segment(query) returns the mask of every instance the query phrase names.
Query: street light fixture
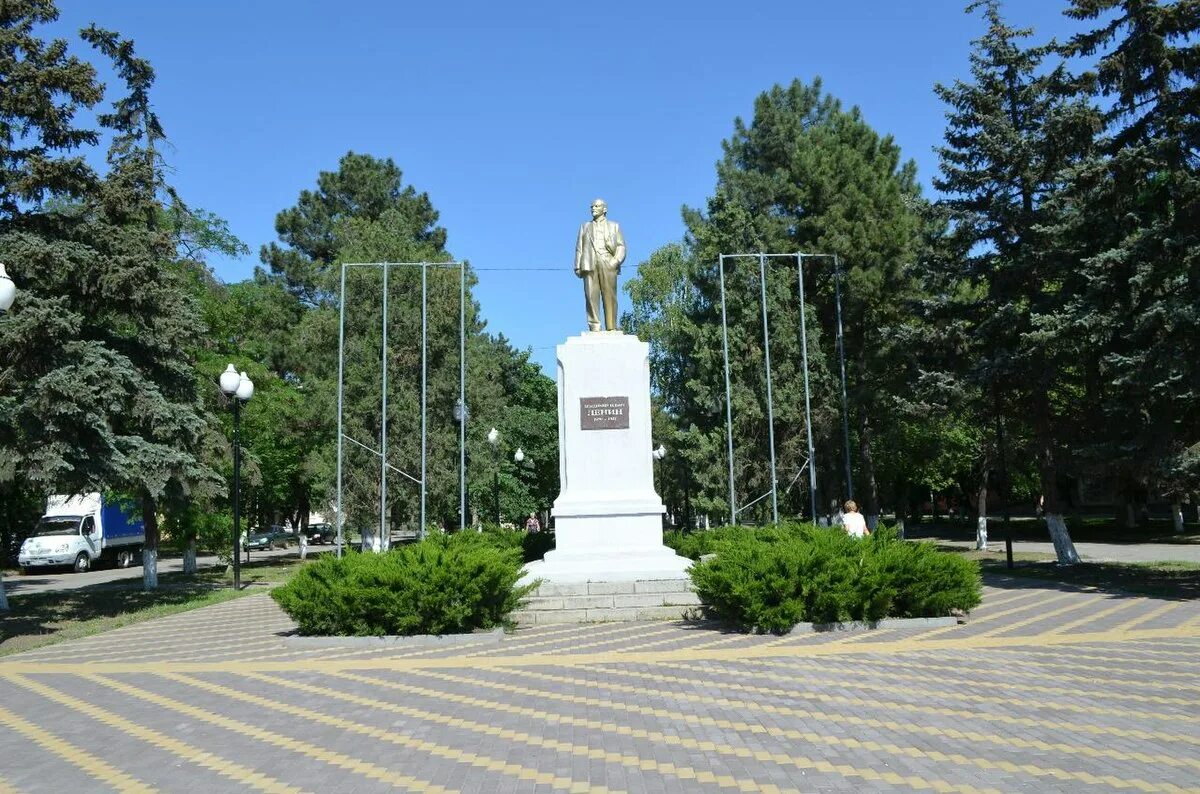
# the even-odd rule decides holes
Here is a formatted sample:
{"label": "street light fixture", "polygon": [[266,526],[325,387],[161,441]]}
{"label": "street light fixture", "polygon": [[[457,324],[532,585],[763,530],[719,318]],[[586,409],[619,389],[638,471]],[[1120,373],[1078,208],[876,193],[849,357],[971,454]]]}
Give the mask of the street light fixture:
{"label": "street light fixture", "polygon": [[240,416],[242,403],[249,401],[254,394],[254,384],[244,371],[238,373],[233,364],[229,364],[219,379],[221,390],[230,400],[233,417],[234,436],[233,441],[233,451],[234,463],[232,503],[233,507],[233,573],[235,590],[240,590],[240,562],[241,558],[240,539],[240,474],[241,460],[240,437]]}
{"label": "street light fixture", "polygon": [[514,455],[514,461],[519,464],[525,460],[525,454],[521,448],[518,448]]}
{"label": "street light fixture", "polygon": [[[4,264],[0,262],[0,316],[4,315],[14,303],[16,295],[16,286],[6,272]],[[7,612],[9,608],[2,579],[0,582],[0,612]],[[8,549],[4,549],[2,553],[7,556]]]}
{"label": "street light fixture", "polygon": [[[652,456],[655,461],[661,461],[667,456],[667,450],[664,445],[660,443],[658,447],[652,450]],[[655,486],[656,493],[659,489],[658,480],[658,473],[656,469],[654,472]]]}
{"label": "street light fixture", "polygon": [[6,272],[4,263],[0,263],[0,315],[6,313],[14,303],[17,291],[15,284]]}
{"label": "street light fixture", "polygon": [[487,441],[492,446],[494,467],[493,476],[493,491],[494,513],[495,522],[498,528],[500,524],[499,489],[498,477],[499,467],[499,448],[500,432],[493,426],[487,434]]}

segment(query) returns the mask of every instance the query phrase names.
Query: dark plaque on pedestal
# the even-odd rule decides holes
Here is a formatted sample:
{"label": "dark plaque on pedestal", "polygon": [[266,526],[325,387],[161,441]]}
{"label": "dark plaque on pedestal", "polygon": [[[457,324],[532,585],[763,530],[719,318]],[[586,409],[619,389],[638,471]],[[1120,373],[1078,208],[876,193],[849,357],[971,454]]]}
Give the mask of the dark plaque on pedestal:
{"label": "dark plaque on pedestal", "polygon": [[581,430],[629,429],[629,399],[626,395],[613,397],[588,397],[580,398],[581,423]]}

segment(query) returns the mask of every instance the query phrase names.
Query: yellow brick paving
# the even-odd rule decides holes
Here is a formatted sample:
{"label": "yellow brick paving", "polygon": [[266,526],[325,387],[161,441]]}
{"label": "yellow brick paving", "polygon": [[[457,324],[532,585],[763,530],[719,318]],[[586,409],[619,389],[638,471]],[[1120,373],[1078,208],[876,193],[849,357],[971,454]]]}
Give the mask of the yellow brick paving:
{"label": "yellow brick paving", "polygon": [[[256,596],[0,660],[0,736],[42,737],[60,758],[69,750],[49,713],[9,703],[5,689],[36,694],[139,743],[220,775],[233,791],[248,787],[266,791],[339,790],[337,780],[357,790],[449,791],[462,784],[475,790],[652,791],[673,790],[810,791],[832,785],[849,789],[968,791],[995,789],[1198,791],[1200,699],[1200,603],[1121,598],[1082,589],[1042,589],[1025,582],[986,588],[984,603],[964,626],[762,638],[670,623],[535,627],[494,646],[296,649],[275,635],[290,625],[266,596]],[[376,747],[395,747],[394,760],[356,758],[278,728],[279,719],[290,719],[306,735],[353,735]],[[277,762],[266,775],[250,749],[257,744],[303,758],[334,775],[333,784],[291,778]],[[187,726],[205,724],[238,738],[218,755],[191,744]],[[99,685],[124,703],[119,714],[78,695],[79,684]],[[0,769],[0,786],[31,793],[59,788]],[[992,674],[985,690],[973,689],[977,667]],[[143,686],[155,678],[171,688],[169,696]],[[73,767],[102,758],[75,746],[82,755]],[[222,712],[221,703],[238,704],[238,720]],[[109,768],[140,786],[135,770]],[[250,714],[275,714],[270,730]]]}
{"label": "yellow brick paving", "polygon": [[[714,753],[790,765],[801,769],[832,770],[833,766],[818,759],[760,751],[636,728],[615,723],[581,718],[472,697],[466,697],[391,681],[383,681],[347,674],[334,675],[360,683],[512,713],[516,713],[555,724],[576,726]],[[553,741],[553,746],[562,751],[586,755],[641,768],[665,771],[682,779],[705,780],[705,775],[692,769],[658,764],[647,759],[619,755],[599,748],[581,747]],[[963,791],[965,787],[941,780],[929,780],[914,776],[882,775],[874,770],[846,765],[839,765],[840,774],[865,780],[901,783],[918,789],[927,788],[946,792]],[[370,699],[327,688],[302,684],[264,675],[246,674],[249,678],[284,687],[408,714],[416,710],[392,704],[382,706]],[[444,720],[455,727],[500,735],[513,740],[546,745],[546,740],[527,733],[498,728],[488,724],[434,715],[430,712],[421,712],[429,718]],[[630,707],[624,710],[689,721],[690,714]],[[746,790],[760,790],[754,781],[716,780],[722,787],[737,787]],[[595,699],[556,695],[555,699],[578,703],[596,703]],[[787,738],[818,740],[818,734],[789,732]],[[737,728],[737,723],[720,723],[714,720],[706,724]],[[846,746],[863,747],[862,742],[849,742]],[[774,786],[761,786],[761,791],[774,790]],[[748,723],[744,729],[754,732]]]}
{"label": "yellow brick paving", "polygon": [[[603,786],[591,786],[585,781],[578,781],[472,752],[400,735],[387,729],[371,727],[310,709],[277,702],[252,694],[178,675],[164,674],[164,678],[177,683],[234,698],[241,703],[248,703],[283,712],[314,723],[452,760],[538,784],[552,785],[557,789],[605,794],[615,791]],[[145,694],[125,684],[100,677],[93,677],[97,681],[132,696],[144,697],[157,705],[195,717],[194,709],[176,700]],[[246,725],[209,716],[200,716],[205,720],[246,733]],[[275,737],[280,746],[301,747],[304,743],[284,737]],[[371,708],[380,708],[383,703],[362,699],[359,704]],[[330,762],[346,767],[345,757],[330,757]],[[417,710],[407,710],[419,717],[427,716]],[[362,773],[381,779],[387,779],[369,771]],[[412,778],[405,778],[405,785],[411,785]]]}
{"label": "yellow brick paving", "polygon": [[[989,680],[988,687],[996,689],[1009,689],[1022,693],[1039,693],[1063,696],[1091,696],[1104,699],[1200,708],[1200,698],[1192,698],[1161,696],[1138,692],[1115,692],[1111,688],[1099,689],[1040,685],[1021,680]],[[868,689],[887,688],[894,692],[895,686],[869,683],[863,680],[862,664],[854,666],[839,665],[825,660],[819,675],[808,668],[797,667],[792,662],[772,661],[757,662],[760,666],[789,670],[786,675],[767,673],[755,668],[752,675],[787,681],[804,680],[815,685],[834,683],[851,688]],[[961,665],[939,665],[908,662],[893,662],[872,658],[867,664],[871,669],[887,669],[886,679],[890,681],[913,682],[929,685],[977,686],[979,681],[970,679]],[[1078,676],[1073,679],[1094,686],[1101,686],[1105,683],[1124,684],[1128,682],[1111,679],[1099,680],[1089,677]],[[922,690],[905,686],[904,691],[909,694],[932,691],[952,698],[957,696],[942,689]],[[706,672],[707,668],[686,664],[677,664],[674,669]],[[927,670],[929,675],[912,674],[913,669]],[[836,681],[829,677],[831,672],[845,677]],[[1045,707],[1045,701],[1039,701],[1039,707]]]}
{"label": "yellow brick paving", "polygon": [[[529,716],[557,724],[573,725],[698,749],[709,752],[743,757],[752,752],[743,747],[691,740],[686,737],[636,729],[613,722],[580,719],[541,709],[522,709],[510,703],[454,694],[393,681],[383,681],[345,674],[337,674],[342,678],[373,686],[381,686],[418,696],[443,699],[476,707],[509,712],[519,710]],[[987,770],[997,770],[1092,783],[1096,775],[1030,764],[1017,764],[1004,759],[923,750],[918,747],[840,737],[808,731],[777,730],[774,735],[804,743],[834,745],[854,749],[933,759],[940,762],[975,766]],[[758,733],[764,731],[761,724],[711,718],[659,708],[634,706],[623,702],[555,693],[550,700],[609,708],[613,710],[658,717],[672,722],[697,724],[741,732]],[[342,699],[353,697],[320,687],[308,686],[264,675],[250,675],[256,680]],[[1148,791],[1175,791],[1174,787],[1163,787],[1145,780],[1110,777],[1105,781],[1120,787],[1132,787]],[[1107,756],[1116,760],[1181,765],[1174,756],[1153,757],[1126,753],[1113,753]],[[810,769],[811,759],[768,752],[773,763],[785,763]],[[535,690],[484,681],[476,681],[483,688],[545,695]],[[954,785],[943,781],[927,781],[934,789]],[[495,729],[485,724],[479,725],[477,729],[487,732]],[[899,728],[902,724],[892,722],[886,727]],[[452,679],[459,683],[469,683],[471,679]],[[1037,749],[1047,749],[1049,745],[1040,745]],[[762,760],[761,752],[752,754]],[[461,727],[466,727],[466,723],[456,722]]]}
{"label": "yellow brick paving", "polygon": [[[90,674],[82,674],[81,678],[113,688],[129,696],[149,702],[158,707],[173,710],[197,720],[211,724],[236,734],[313,758],[367,778],[378,780],[409,790],[443,794],[449,790],[428,781],[422,780],[340,753],[328,750],[314,744],[284,736],[235,719],[226,717],[110,679]],[[283,791],[282,787],[265,790]]]}
{"label": "yellow brick paving", "polygon": [[[887,701],[876,698],[858,698],[827,693],[816,695],[808,693],[742,684],[721,682],[720,688],[762,695],[782,695],[852,706],[873,706],[884,709],[905,711],[917,714],[979,720],[1007,725],[1106,736],[1112,736],[1164,742],[1174,741],[1200,745],[1200,736],[1082,723],[1037,718]],[[762,703],[753,700],[718,697],[711,694],[697,694],[674,691],[650,691],[646,685],[634,685],[605,681],[590,681],[589,687],[630,694],[649,694],[719,706],[735,711],[768,713],[810,718],[815,712],[811,709]],[[621,669],[610,671],[615,675],[660,682],[684,682],[679,677]],[[527,670],[522,673],[523,677],[559,684],[571,684],[573,678]],[[418,674],[438,677],[444,680],[465,680],[447,674],[422,671]],[[1026,702],[1013,698],[1001,700],[1016,705]],[[1163,715],[1164,720],[1174,715]],[[1185,721],[1196,722],[1194,717]]]}
{"label": "yellow brick paving", "polygon": [[[4,679],[19,686],[32,691],[93,719],[193,763],[211,770],[240,784],[271,794],[300,794],[304,789],[287,784],[243,765],[235,763],[209,752],[149,729],[104,709],[66,696],[53,688],[19,675],[5,675]],[[93,755],[90,762],[105,763]]]}
{"label": "yellow brick paving", "polygon": [[[86,773],[92,778],[121,792],[132,794],[144,794],[155,791],[151,787],[107,763],[102,759],[55,734],[51,733],[0,706],[0,725],[17,733]],[[15,753],[5,753],[3,759],[7,766],[16,763],[19,756]],[[0,791],[16,790],[6,784],[2,784]]]}
{"label": "yellow brick paving", "polygon": [[[382,710],[450,726],[454,728],[496,736],[512,741],[551,749],[558,752],[598,759],[645,771],[652,771],[688,780],[702,780],[710,777],[705,771],[669,763],[659,763],[639,756],[619,753],[595,747],[570,743],[478,722],[360,696],[323,687],[299,683],[264,675],[244,674],[247,678],[273,685],[295,689],[306,693],[349,702],[366,708]],[[241,700],[247,699],[264,707],[281,710],[319,722],[346,722],[314,710],[273,704],[265,699],[236,690],[184,676],[167,676],[174,681]],[[765,792],[787,791],[774,786],[713,776],[713,782],[722,787]],[[548,774],[522,778],[553,785],[570,787],[580,785],[578,781],[564,780]],[[445,757],[462,760],[463,752],[444,747]],[[497,708],[510,712],[520,709],[512,704],[497,704]],[[387,734],[383,731],[362,727],[363,732]],[[535,717],[548,718],[547,714],[530,711]],[[563,718],[555,721],[565,723],[570,718]],[[589,790],[604,791],[603,786]]]}

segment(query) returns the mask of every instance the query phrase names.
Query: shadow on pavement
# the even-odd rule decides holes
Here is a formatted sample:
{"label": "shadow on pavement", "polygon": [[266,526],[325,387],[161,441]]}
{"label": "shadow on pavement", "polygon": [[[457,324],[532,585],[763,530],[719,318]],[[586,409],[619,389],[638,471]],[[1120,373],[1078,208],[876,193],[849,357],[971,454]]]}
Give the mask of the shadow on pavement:
{"label": "shadow on pavement", "polygon": [[988,586],[1004,589],[1046,589],[1064,591],[1094,590],[1118,597],[1148,596],[1173,600],[1200,600],[1200,567],[1164,563],[1141,564],[1102,562],[1084,562],[1074,566],[1062,567],[1053,562],[1021,562],[1010,571],[1003,563],[988,561],[981,565]]}

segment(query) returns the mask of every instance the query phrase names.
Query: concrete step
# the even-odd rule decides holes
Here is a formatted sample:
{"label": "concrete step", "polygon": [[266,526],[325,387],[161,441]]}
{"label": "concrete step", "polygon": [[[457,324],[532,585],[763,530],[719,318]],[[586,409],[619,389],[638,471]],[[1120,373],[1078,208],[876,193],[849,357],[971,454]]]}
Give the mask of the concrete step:
{"label": "concrete step", "polygon": [[688,578],[622,581],[563,583],[544,583],[532,594],[524,608],[513,615],[519,624],[571,623],[678,619],[698,613],[701,603]]}
{"label": "concrete step", "polygon": [[662,606],[693,606],[701,604],[697,593],[685,592],[617,594],[607,595],[584,595],[529,598],[525,611],[571,610],[584,609],[657,607]]}
{"label": "concrete step", "polygon": [[674,606],[545,610],[523,610],[511,614],[519,625],[540,625],[558,623],[626,622],[632,621],[673,620],[696,618],[699,614],[699,607],[675,605]]}
{"label": "concrete step", "polygon": [[679,579],[655,579],[649,580],[570,582],[564,583],[544,582],[533,594],[537,597],[549,597],[657,593],[679,593],[692,591],[691,579],[685,578]]}

